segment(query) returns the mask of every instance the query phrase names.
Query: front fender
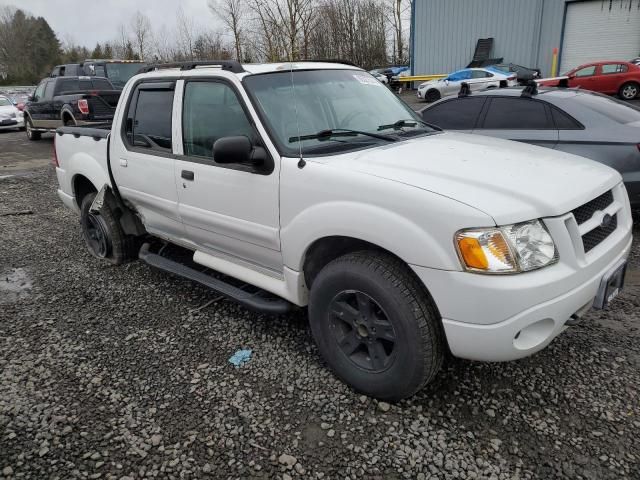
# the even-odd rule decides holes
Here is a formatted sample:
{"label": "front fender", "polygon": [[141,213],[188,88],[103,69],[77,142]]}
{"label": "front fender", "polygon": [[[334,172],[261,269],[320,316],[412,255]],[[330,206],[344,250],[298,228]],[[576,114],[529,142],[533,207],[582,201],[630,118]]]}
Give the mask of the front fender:
{"label": "front fender", "polygon": [[453,244],[444,245],[425,229],[409,219],[379,206],[352,201],[335,201],[315,205],[304,210],[292,219],[281,231],[283,258],[286,266],[297,271],[301,271],[307,250],[315,241],[325,237],[344,236],[366,241],[388,250],[409,264],[427,266],[449,270],[460,269],[459,263],[453,249]]}

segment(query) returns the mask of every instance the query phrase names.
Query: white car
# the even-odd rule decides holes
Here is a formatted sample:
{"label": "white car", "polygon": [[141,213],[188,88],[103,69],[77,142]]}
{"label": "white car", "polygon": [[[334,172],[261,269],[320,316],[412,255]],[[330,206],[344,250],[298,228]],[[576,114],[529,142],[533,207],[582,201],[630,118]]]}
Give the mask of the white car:
{"label": "white car", "polygon": [[0,130],[17,129],[24,129],[24,121],[23,112],[16,107],[11,99],[5,96],[0,96]]}
{"label": "white car", "polygon": [[438,100],[443,97],[458,93],[463,82],[468,83],[472,91],[494,88],[516,86],[517,80],[515,73],[507,73],[492,69],[486,68],[467,68],[452,73],[445,78],[425,82],[419,85],[417,93],[417,97],[428,102],[433,102]]}
{"label": "white car", "polygon": [[385,75],[376,70],[373,70],[369,72],[372,76],[385,85],[389,83],[388,77]]}
{"label": "white car", "polygon": [[311,330],[320,352],[337,376],[359,391],[388,401],[410,396],[435,377],[449,349],[457,357],[487,361],[515,360],[539,351],[592,308],[603,308],[619,294],[632,241],[632,221],[628,197],[619,173],[607,166],[573,155],[502,139],[442,131],[426,126],[409,107],[368,73],[352,66],[331,63],[255,64],[224,61],[161,65],[130,79],[122,92],[111,127],[60,127],[54,140],[59,199],[78,214],[86,246],[97,259],[115,264],[139,258],[152,266],[205,285],[249,308],[277,315],[293,308],[308,309]]}

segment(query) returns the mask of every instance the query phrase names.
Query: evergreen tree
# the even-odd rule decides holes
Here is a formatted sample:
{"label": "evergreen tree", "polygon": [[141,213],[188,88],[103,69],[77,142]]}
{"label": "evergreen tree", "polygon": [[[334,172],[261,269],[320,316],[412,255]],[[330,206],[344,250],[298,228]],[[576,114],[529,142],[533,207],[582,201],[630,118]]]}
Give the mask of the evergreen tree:
{"label": "evergreen tree", "polygon": [[29,16],[19,9],[14,11],[5,10],[0,20],[0,63],[6,65],[8,76],[4,83],[33,84],[49,74],[53,66],[59,62],[61,53],[59,40],[44,18]]}
{"label": "evergreen tree", "polygon": [[91,58],[96,59],[100,59],[104,57],[104,55],[101,44],[97,43],[92,53],[91,54]]}
{"label": "evergreen tree", "polygon": [[114,58],[113,49],[110,43],[106,43],[104,47],[103,56],[106,59],[112,59]]}

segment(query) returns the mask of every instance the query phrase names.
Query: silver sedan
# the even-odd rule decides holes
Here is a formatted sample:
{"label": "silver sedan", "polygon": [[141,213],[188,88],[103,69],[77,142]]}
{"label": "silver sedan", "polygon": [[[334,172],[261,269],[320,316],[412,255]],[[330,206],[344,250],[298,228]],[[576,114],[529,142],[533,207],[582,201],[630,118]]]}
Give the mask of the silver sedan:
{"label": "silver sedan", "polygon": [[[540,88],[537,93],[529,95],[520,87],[481,92],[465,96],[446,98],[427,107],[420,112],[426,122],[437,125],[444,129],[496,137],[533,144],[582,156],[605,164],[618,170],[622,175],[633,207],[640,207],[640,110],[628,104],[598,93],[577,89]],[[551,180],[554,172],[549,172]]]}
{"label": "silver sedan", "polygon": [[428,102],[434,102],[445,96],[458,92],[463,82],[468,83],[472,91],[477,91],[486,89],[513,86],[517,84],[516,74],[503,72],[497,69],[485,68],[467,68],[449,74],[446,78],[428,81],[419,85],[417,93],[418,98],[426,100]]}

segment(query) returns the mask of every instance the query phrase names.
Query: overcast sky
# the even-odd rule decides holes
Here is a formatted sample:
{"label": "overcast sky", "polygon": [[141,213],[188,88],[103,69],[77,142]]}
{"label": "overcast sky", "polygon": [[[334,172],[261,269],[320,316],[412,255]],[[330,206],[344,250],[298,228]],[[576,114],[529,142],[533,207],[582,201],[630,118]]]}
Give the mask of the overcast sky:
{"label": "overcast sky", "polygon": [[207,6],[207,0],[0,0],[0,6],[16,6],[36,16],[43,16],[62,41],[70,39],[76,44],[93,48],[97,42],[109,41],[116,38],[119,25],[123,23],[128,26],[132,15],[138,10],[150,18],[154,32],[158,32],[164,23],[170,30],[174,28],[177,8],[181,5],[187,17],[193,17],[197,25],[212,27],[216,30],[220,28],[220,23],[211,13]]}

